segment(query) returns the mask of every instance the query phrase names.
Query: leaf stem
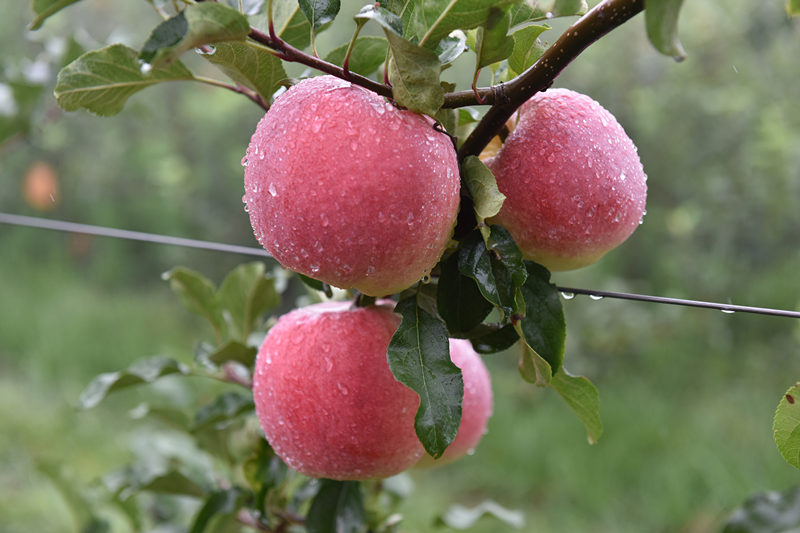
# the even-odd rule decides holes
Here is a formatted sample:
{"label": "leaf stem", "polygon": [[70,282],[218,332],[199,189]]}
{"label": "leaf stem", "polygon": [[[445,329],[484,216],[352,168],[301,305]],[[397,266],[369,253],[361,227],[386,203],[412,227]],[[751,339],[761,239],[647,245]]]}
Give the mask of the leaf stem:
{"label": "leaf stem", "polygon": [[209,85],[226,89],[243,95],[247,97],[266,111],[269,110],[270,104],[263,97],[256,92],[248,88],[241,85],[233,85],[211,78],[199,76],[194,76],[195,80]]}
{"label": "leaf stem", "polygon": [[358,36],[365,22],[366,21],[357,21],[356,29],[352,38],[350,42],[343,61],[342,67],[345,75],[347,79],[350,79],[350,73],[349,66],[350,58],[356,42]]}

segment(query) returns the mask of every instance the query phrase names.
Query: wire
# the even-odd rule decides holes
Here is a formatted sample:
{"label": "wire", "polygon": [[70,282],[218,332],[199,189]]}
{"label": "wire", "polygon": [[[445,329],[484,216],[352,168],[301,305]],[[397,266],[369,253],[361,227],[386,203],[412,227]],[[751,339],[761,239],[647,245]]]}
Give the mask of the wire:
{"label": "wire", "polygon": [[[209,241],[182,238],[150,233],[141,232],[34,217],[10,214],[0,212],[0,223],[18,226],[37,228],[154,243],[262,257],[271,257],[266,251],[260,248],[226,244]],[[568,287],[556,287],[566,299],[571,299],[577,294],[587,295],[593,299],[608,298],[712,309],[728,313],[738,312],[795,318],[800,318],[800,312],[794,311],[674,298],[619,292],[593,290]]]}

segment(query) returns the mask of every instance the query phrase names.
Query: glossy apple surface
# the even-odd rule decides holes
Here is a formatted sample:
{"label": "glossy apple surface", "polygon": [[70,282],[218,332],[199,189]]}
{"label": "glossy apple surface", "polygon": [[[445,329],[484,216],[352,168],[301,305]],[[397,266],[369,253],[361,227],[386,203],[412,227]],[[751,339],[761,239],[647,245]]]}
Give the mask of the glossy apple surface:
{"label": "glossy apple surface", "polygon": [[518,124],[495,157],[486,162],[497,178],[498,189],[507,197],[500,213],[489,222],[506,226],[526,258],[537,262],[554,271],[575,269],[592,263],[627,239],[639,225],[645,212],[646,177],[635,146],[616,119],[598,103],[589,97],[566,89],[550,89],[533,97],[520,108]]}
{"label": "glossy apple surface", "polygon": [[458,208],[460,184],[456,154],[450,137],[434,129],[432,119],[398,109],[376,94],[329,75],[304,80],[279,97],[257,126],[245,156],[245,202],[256,237],[263,247],[286,268],[341,288],[355,288],[374,297],[400,292],[423,277],[438,261],[452,233]]}

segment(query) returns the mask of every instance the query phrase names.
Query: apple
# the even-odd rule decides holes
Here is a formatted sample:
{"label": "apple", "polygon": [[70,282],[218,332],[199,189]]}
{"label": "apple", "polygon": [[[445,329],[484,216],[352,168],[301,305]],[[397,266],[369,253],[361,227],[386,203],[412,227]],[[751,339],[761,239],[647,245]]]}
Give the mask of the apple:
{"label": "apple", "polygon": [[377,305],[353,308],[350,302],[332,302],[312,305],[295,310],[281,317],[268,333],[257,355],[253,385],[256,413],[268,441],[276,453],[292,468],[308,476],[341,480],[357,480],[392,476],[414,465],[425,452],[415,433],[414,421],[420,398],[414,391],[394,379],[387,360],[387,348],[401,318],[393,312],[393,302],[381,302]]}
{"label": "apple", "polygon": [[354,288],[371,296],[382,296],[401,291],[424,277],[437,263],[452,234],[459,203],[460,180],[455,149],[449,136],[435,129],[433,119],[399,109],[375,93],[330,75],[303,80],[278,98],[258,124],[245,155],[245,201],[255,235],[262,246],[286,268],[340,288]]}
{"label": "apple", "polygon": [[464,393],[462,405],[462,417],[456,438],[448,447],[440,458],[434,460],[430,455],[424,454],[417,466],[424,467],[449,463],[467,454],[472,453],[487,430],[487,422],[492,413],[493,399],[490,376],[488,371],[480,356],[472,347],[471,343],[465,339],[449,339],[451,361],[461,369],[464,383]]}
{"label": "apple", "polygon": [[646,177],[635,146],[616,119],[596,101],[585,95],[567,89],[551,89],[535,95],[520,107],[518,123],[495,157],[486,161],[495,176],[499,190],[507,197],[501,211],[488,222],[503,225],[510,233],[526,258],[542,264],[552,271],[570,270],[591,264],[627,239],[639,225],[645,212]]}

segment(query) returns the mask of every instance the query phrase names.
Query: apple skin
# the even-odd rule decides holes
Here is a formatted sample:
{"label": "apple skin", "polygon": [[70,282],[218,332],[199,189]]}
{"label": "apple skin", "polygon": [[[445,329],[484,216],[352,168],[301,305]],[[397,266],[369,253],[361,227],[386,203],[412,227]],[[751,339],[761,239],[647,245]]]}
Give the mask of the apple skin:
{"label": "apple skin", "polygon": [[464,383],[464,395],[462,405],[462,418],[456,438],[448,447],[440,458],[434,460],[430,455],[425,454],[416,466],[422,467],[437,466],[451,462],[473,451],[487,431],[487,423],[492,413],[493,405],[493,398],[490,375],[481,357],[473,348],[467,339],[449,339],[451,361],[461,369]]}
{"label": "apple skin", "polygon": [[388,344],[400,322],[400,317],[393,312],[393,302],[353,309],[351,302],[328,302],[297,309],[281,317],[268,333],[257,355],[253,385],[256,412],[267,439],[274,450],[290,467],[308,476],[341,480],[357,480],[392,476],[414,465],[425,451],[415,434],[414,419],[420,402],[417,393],[394,379],[387,361]]}
{"label": "apple skin", "polygon": [[646,177],[635,146],[616,119],[596,101],[585,95],[567,89],[551,89],[530,98],[520,109],[518,124],[495,157],[486,163],[495,175],[499,190],[507,197],[500,212],[488,222],[503,225],[510,233],[526,258],[542,264],[552,271],[571,270],[591,264],[627,239],[639,225],[645,212],[646,192]]}
{"label": "apple skin", "polygon": [[401,291],[419,280],[436,265],[452,234],[459,203],[460,183],[456,153],[450,137],[433,129],[433,120],[395,107],[379,95],[330,75],[303,80],[280,96],[258,124],[245,155],[245,202],[254,232],[260,244],[286,268],[340,288],[354,288],[371,296],[383,296]]}

